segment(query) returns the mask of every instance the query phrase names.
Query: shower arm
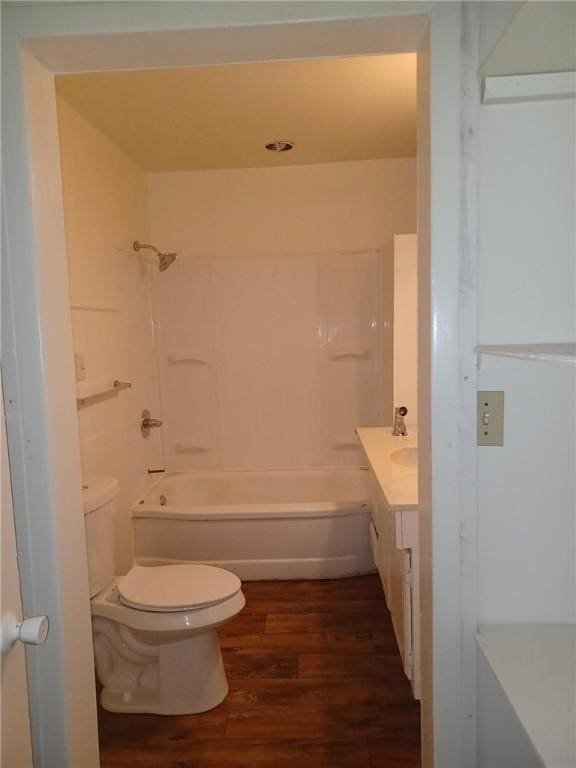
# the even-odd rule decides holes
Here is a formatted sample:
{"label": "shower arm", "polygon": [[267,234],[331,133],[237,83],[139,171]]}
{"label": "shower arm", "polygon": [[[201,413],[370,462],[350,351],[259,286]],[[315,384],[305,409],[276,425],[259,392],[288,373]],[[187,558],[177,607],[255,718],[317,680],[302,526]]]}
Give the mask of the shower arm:
{"label": "shower arm", "polygon": [[146,249],[154,251],[154,253],[160,256],[161,252],[154,246],[150,244],[142,243],[138,241],[134,241],[133,244],[134,251],[138,252],[142,249]]}
{"label": "shower arm", "polygon": [[158,259],[158,267],[160,272],[164,272],[177,258],[177,253],[163,253],[154,246],[150,244],[142,243],[138,241],[133,241],[133,249],[137,252],[143,249],[151,250],[155,253]]}

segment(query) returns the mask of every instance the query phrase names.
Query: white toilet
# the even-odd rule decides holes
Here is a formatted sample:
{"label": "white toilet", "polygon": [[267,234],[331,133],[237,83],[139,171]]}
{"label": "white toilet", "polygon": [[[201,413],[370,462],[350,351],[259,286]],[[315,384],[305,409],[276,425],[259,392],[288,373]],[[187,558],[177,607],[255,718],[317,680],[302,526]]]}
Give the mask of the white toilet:
{"label": "white toilet", "polygon": [[97,676],[102,685],[101,704],[107,710],[115,712],[143,712],[169,715],[199,713],[217,706],[226,697],[228,686],[220,651],[216,628],[237,615],[245,605],[240,579],[228,571],[210,566],[190,564],[153,567],[133,566],[127,575],[115,578],[114,559],[115,529],[115,501],[118,491],[117,479],[100,476],[86,481],[84,487],[84,503],[95,655]]}

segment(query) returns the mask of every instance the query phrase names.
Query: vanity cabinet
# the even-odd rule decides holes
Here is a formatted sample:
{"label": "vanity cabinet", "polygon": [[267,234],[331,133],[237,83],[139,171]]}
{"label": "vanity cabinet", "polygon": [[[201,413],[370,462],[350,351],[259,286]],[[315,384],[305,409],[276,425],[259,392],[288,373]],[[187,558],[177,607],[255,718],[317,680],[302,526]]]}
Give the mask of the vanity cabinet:
{"label": "vanity cabinet", "polygon": [[415,698],[420,698],[420,610],[418,516],[418,476],[416,436],[393,436],[390,427],[358,427],[356,431],[368,461],[370,473],[371,518],[370,525],[370,539],[372,552],[382,585],[386,603],[390,612],[397,643],[406,675],[410,679]]}
{"label": "vanity cabinet", "polygon": [[371,505],[372,511],[371,534],[374,558],[380,577],[387,606],[390,611],[394,632],[406,675],[410,679],[415,697],[420,698],[419,666],[417,666],[419,637],[418,540],[418,509],[395,509],[390,507],[375,476],[372,472],[372,494]]}

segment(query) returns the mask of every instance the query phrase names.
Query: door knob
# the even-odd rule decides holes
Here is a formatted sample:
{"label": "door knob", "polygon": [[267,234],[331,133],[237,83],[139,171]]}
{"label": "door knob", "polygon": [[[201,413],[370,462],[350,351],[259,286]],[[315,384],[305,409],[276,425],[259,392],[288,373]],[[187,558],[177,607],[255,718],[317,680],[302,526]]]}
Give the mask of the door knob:
{"label": "door knob", "polygon": [[7,613],[2,621],[0,646],[3,653],[8,653],[11,649],[15,642],[19,640],[23,643],[29,645],[42,645],[45,641],[48,635],[49,629],[49,620],[47,616],[43,615],[33,617],[19,621],[14,613]]}

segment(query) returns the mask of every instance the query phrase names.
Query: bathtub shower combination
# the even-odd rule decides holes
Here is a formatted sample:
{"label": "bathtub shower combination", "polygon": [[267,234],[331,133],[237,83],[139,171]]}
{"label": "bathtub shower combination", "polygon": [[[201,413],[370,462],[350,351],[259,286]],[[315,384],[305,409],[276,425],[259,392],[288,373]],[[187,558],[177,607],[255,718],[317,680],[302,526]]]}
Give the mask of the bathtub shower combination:
{"label": "bathtub shower combination", "polygon": [[159,368],[164,407],[163,445],[166,474],[132,509],[136,560],[141,565],[204,563],[228,569],[243,579],[333,578],[374,571],[369,541],[369,476],[355,431],[358,424],[381,424],[391,404],[390,365],[384,370],[384,349],[391,351],[391,299],[384,287],[392,285],[392,259],[389,251],[372,250],[214,259],[182,259],[158,282],[160,315]]}
{"label": "bathtub shower combination", "polygon": [[375,567],[370,550],[369,535],[369,472],[362,468],[320,468],[299,470],[211,470],[166,474],[133,509],[136,562],[141,565],[156,565],[195,562],[219,566],[232,571],[242,579],[332,578],[373,571]]}

